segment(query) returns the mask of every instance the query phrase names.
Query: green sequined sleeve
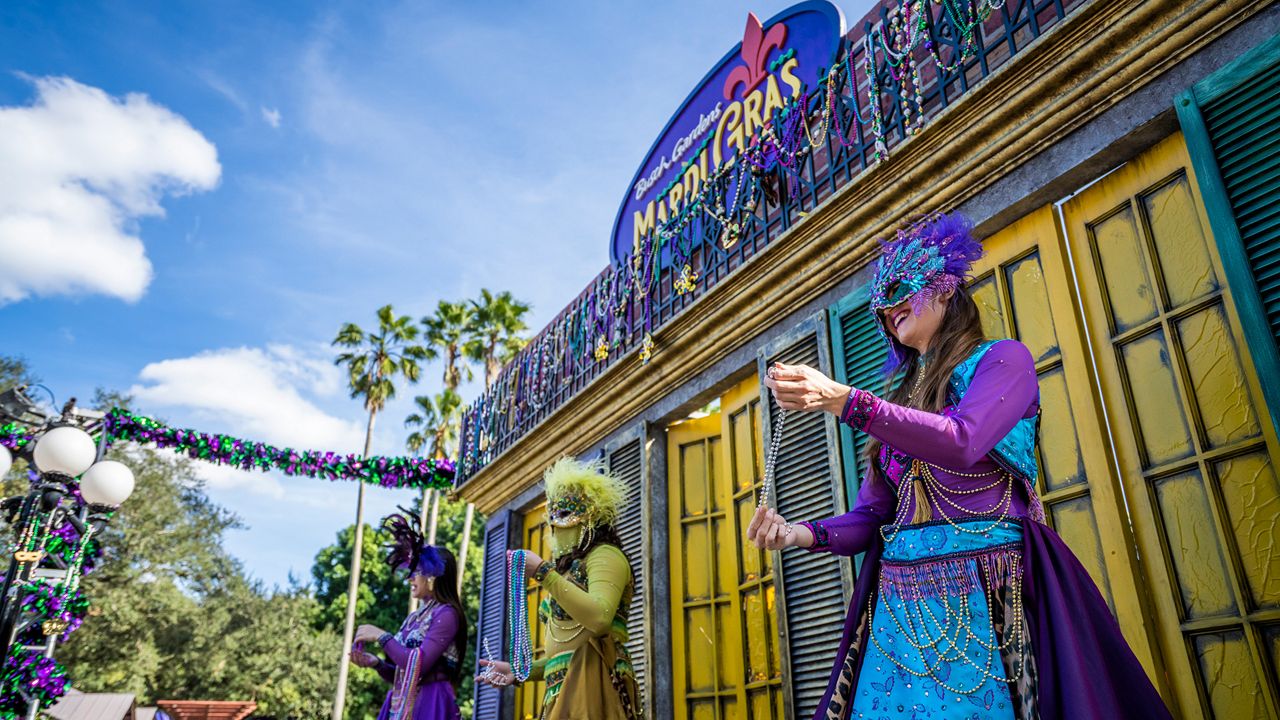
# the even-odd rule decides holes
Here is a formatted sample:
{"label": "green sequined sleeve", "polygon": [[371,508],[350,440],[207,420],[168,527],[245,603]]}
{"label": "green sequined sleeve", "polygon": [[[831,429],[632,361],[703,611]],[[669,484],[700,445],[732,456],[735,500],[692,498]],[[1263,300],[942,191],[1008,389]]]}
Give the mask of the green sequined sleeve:
{"label": "green sequined sleeve", "polygon": [[627,560],[620,550],[611,545],[601,545],[590,552],[585,559],[589,590],[585,591],[555,571],[548,572],[541,584],[563,609],[577,622],[594,634],[601,635],[609,631],[625,588],[631,579],[631,570]]}

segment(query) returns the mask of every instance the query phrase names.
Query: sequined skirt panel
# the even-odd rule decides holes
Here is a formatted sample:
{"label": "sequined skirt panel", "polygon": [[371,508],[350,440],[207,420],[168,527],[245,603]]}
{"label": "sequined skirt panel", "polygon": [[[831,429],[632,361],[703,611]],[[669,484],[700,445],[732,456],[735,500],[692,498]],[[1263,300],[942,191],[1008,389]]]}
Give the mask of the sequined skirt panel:
{"label": "sequined skirt panel", "polygon": [[1035,705],[1035,668],[1021,605],[1022,529],[1017,523],[992,517],[952,522],[944,521],[886,527],[878,590],[865,612],[870,616],[864,661],[852,690],[851,718],[872,720],[970,720],[990,718],[1028,720],[1039,717]]}

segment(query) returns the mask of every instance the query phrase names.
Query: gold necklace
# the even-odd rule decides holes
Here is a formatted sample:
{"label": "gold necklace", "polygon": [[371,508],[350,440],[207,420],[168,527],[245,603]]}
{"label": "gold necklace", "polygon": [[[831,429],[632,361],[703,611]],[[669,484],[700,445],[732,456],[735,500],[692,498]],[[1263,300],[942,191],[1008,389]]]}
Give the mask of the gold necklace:
{"label": "gold necklace", "polygon": [[[575,622],[567,626],[559,624],[554,617],[550,617],[548,624],[548,633],[552,639],[558,643],[565,644],[573,640],[585,630],[585,626],[580,623]],[[560,630],[566,632],[575,630],[572,634],[567,637],[557,637],[556,630]]]}
{"label": "gold necklace", "polygon": [[925,368],[923,360],[919,365],[916,371],[916,376],[911,390],[908,396],[908,406],[915,406],[923,381]]}

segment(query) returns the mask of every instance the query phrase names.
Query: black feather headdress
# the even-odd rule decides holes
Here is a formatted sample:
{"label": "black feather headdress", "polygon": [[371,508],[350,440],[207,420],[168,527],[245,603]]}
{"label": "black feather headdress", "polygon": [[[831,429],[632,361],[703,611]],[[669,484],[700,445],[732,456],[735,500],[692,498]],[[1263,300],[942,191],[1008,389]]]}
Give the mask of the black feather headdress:
{"label": "black feather headdress", "polygon": [[410,512],[402,507],[398,506],[401,512],[384,518],[382,525],[382,530],[390,535],[391,540],[387,547],[387,563],[394,569],[409,569],[411,573],[416,573],[431,577],[438,577],[444,573],[444,560],[436,548],[427,544],[424,537],[418,530]]}

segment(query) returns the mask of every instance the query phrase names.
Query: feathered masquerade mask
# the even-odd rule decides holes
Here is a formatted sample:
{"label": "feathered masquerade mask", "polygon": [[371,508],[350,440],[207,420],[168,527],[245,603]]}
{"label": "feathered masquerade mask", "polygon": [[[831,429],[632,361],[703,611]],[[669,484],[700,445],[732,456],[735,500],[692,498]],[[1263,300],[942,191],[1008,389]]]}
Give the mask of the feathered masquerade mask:
{"label": "feathered masquerade mask", "polygon": [[571,527],[581,524],[589,528],[612,523],[616,520],[625,499],[625,488],[621,481],[606,472],[603,462],[599,460],[584,462],[566,456],[553,464],[544,474],[544,482],[547,501],[547,518],[550,525],[557,527]]}
{"label": "feathered masquerade mask", "polygon": [[382,527],[392,538],[387,547],[387,563],[395,570],[408,569],[411,574],[417,573],[427,577],[440,577],[445,572],[445,562],[443,557],[435,546],[426,544],[425,539],[415,526],[411,513],[403,508],[399,508],[403,513],[390,515],[383,520]]}
{"label": "feathered masquerade mask", "polygon": [[874,315],[881,335],[889,344],[889,355],[884,369],[887,374],[892,372],[906,359],[905,350],[886,330],[881,311],[910,300],[913,313],[917,314],[935,298],[955,290],[966,281],[974,262],[984,254],[981,243],[972,236],[972,225],[962,214],[932,214],[907,228],[898,230],[895,240],[882,241],[882,256],[875,269],[871,287],[870,308]]}

